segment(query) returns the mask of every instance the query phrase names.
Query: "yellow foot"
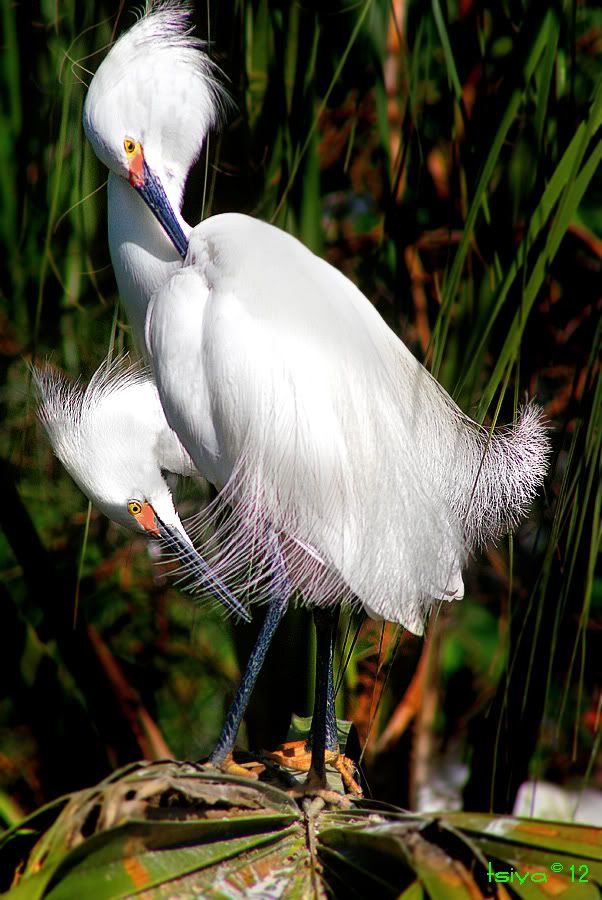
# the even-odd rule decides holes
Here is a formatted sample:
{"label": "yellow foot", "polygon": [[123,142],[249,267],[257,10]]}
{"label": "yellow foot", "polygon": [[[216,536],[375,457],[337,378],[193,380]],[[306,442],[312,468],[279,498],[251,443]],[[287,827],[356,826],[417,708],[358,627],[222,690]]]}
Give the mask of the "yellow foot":
{"label": "yellow foot", "polygon": [[353,760],[341,754],[337,754],[334,765],[340,775],[347,792],[356,796],[362,797],[363,793],[360,786],[355,777],[356,768]]}
{"label": "yellow foot", "polygon": [[[352,797],[348,794],[344,794],[339,791],[333,790],[327,786],[325,777],[321,777],[313,768],[310,768],[306,779],[304,783],[292,793],[298,796],[306,796],[311,805],[307,809],[312,809],[316,812],[320,810],[324,805],[333,806],[340,808],[350,808],[352,804]],[[361,791],[359,796],[362,796]]]}
{"label": "yellow foot", "polygon": [[303,739],[302,741],[291,741],[283,743],[274,752],[263,752],[263,757],[285,768],[291,769],[295,771],[305,772],[309,771],[311,763],[311,751],[306,750],[306,743]]}
{"label": "yellow foot", "polygon": [[240,764],[235,761],[232,753],[229,753],[222,762],[218,766],[210,762],[202,764],[202,768],[210,770],[213,769],[227,774],[257,779],[261,771],[265,768],[254,761],[244,764]]}
{"label": "yellow foot", "polygon": [[[265,758],[283,767],[302,772],[308,772],[308,777],[305,783],[304,789],[310,791],[325,791],[330,794],[325,783],[311,767],[311,751],[307,749],[305,741],[293,741],[282,744],[274,752],[267,752],[263,754]],[[333,767],[340,775],[347,792],[355,796],[362,797],[361,789],[355,778],[355,766],[352,760],[341,754],[337,751],[325,751],[325,763]]]}

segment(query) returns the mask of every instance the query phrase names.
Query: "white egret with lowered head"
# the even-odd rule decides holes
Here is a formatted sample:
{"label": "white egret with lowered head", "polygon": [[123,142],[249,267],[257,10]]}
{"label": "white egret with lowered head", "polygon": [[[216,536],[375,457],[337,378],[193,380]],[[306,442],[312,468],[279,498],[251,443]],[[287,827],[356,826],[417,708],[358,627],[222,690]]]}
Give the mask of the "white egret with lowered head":
{"label": "white egret with lowered head", "polygon": [[225,607],[249,622],[250,617],[247,611],[196,552],[174,506],[172,492],[176,476],[199,476],[192,460],[167,422],[154,384],[147,371],[137,365],[129,365],[123,358],[100,366],[85,389],[80,383],[71,383],[50,367],[32,369],[39,401],[38,415],[47,433],[54,452],[83,492],[100,511],[119,524],[160,540],[165,548],[185,564],[191,578]]}
{"label": "white egret with lowered head", "polygon": [[362,605],[367,612],[422,633],[426,614],[435,601],[463,596],[462,570],[471,551],[519,522],[542,483],[547,463],[548,441],[538,408],[525,406],[513,428],[489,432],[468,418],[397,337],[353,283],[286,232],[243,214],[224,214],[208,218],[191,230],[179,213],[186,176],[219,112],[220,96],[210,62],[189,32],[186,7],[171,3],[152,10],[119,39],[95,74],[85,104],[84,125],[95,151],[110,170],[109,216],[113,264],[136,334],[145,315],[145,341],[166,417],[202,473],[222,488],[222,499],[231,511],[224,551],[215,572],[225,579],[232,561],[277,572],[281,587],[270,608],[282,610],[292,589],[326,610],[343,600]]}

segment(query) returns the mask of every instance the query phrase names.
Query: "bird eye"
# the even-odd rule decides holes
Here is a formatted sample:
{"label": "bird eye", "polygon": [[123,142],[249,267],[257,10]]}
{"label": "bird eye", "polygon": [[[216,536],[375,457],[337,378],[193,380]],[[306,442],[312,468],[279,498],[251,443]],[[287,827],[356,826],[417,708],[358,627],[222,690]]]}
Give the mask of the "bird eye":
{"label": "bird eye", "polygon": [[133,156],[136,150],[137,145],[136,142],[131,139],[126,137],[124,140],[124,148],[127,156]]}
{"label": "bird eye", "polygon": [[135,517],[139,515],[142,511],[142,506],[140,502],[136,500],[130,500],[127,505],[128,512]]}

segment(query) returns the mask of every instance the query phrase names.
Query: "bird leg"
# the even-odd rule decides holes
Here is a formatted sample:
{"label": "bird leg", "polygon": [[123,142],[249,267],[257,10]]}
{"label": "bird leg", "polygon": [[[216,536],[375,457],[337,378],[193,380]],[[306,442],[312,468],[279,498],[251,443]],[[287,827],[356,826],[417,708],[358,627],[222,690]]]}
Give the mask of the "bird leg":
{"label": "bird leg", "polygon": [[310,736],[311,752],[311,765],[307,782],[318,783],[320,787],[325,787],[325,771],[326,753],[336,754],[338,749],[338,735],[336,719],[333,673],[334,640],[339,611],[338,607],[325,609],[314,606],[313,615],[316,632],[316,672],[313,716]]}
{"label": "bird leg", "polygon": [[272,569],[269,601],[265,618],[234,699],[227,714],[225,722],[215,747],[209,758],[209,763],[215,766],[222,766],[232,754],[237,734],[258,676],[264,662],[266,654],[274,634],[287,608],[290,591],[290,586],[281,549],[276,535],[272,535],[273,541]]}
{"label": "bird leg", "polygon": [[316,671],[313,718],[308,743],[311,747],[311,761],[305,787],[323,793],[326,788],[326,762],[334,766],[338,772],[348,793],[358,796],[363,795],[357,780],[354,762],[339,752],[338,733],[335,705],[333,670],[334,645],[339,613],[339,607],[325,608],[314,607],[313,614],[316,633]]}
{"label": "bird leg", "polygon": [[[337,720],[336,716],[333,671],[334,641],[339,612],[338,608],[328,609],[314,607],[313,613],[316,632],[316,671],[314,705],[311,729],[308,739],[303,743],[299,741],[286,742],[275,751],[263,754],[265,758],[288,770],[308,773],[302,792],[317,793],[331,801],[340,794],[327,788],[325,767],[327,763],[335,768],[340,776],[347,794],[362,796],[362,790],[356,779],[356,770],[354,762],[339,752]],[[298,787],[294,793],[299,793]]]}

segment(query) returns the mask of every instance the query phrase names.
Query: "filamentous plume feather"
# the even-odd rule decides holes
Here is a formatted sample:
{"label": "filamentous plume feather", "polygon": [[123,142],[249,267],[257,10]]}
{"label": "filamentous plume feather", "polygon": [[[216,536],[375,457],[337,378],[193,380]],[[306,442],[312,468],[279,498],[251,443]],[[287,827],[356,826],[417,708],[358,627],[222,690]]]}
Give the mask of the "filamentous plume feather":
{"label": "filamentous plume feather", "polygon": [[[392,494],[383,503],[383,492],[365,495],[370,472],[361,480],[340,474],[322,494],[319,508],[310,508],[312,491],[307,479],[301,481],[305,492],[282,504],[282,493],[270,494],[265,481],[277,471],[280,486],[289,483],[283,469],[264,459],[259,466],[256,453],[241,462],[215,503],[187,524],[190,532],[200,540],[215,572],[234,590],[259,602],[270,589],[264,578],[270,562],[269,545],[275,521],[290,582],[307,601],[322,604],[344,601],[361,605],[372,615],[401,623],[416,634],[421,634],[430,606],[439,599],[460,599],[464,593],[461,572],[471,551],[494,540],[515,527],[526,514],[545,476],[549,449],[540,409],[531,403],[521,410],[514,426],[496,429],[492,434],[455,410],[449,410],[454,420],[446,449],[441,446],[441,463],[448,466],[446,483],[426,494],[416,489],[395,493],[390,480],[382,476]],[[179,582],[194,590],[194,573],[181,568]],[[403,465],[407,478],[413,477],[405,452]],[[383,453],[378,463],[392,465]],[[373,533],[380,528],[378,542]]]}

